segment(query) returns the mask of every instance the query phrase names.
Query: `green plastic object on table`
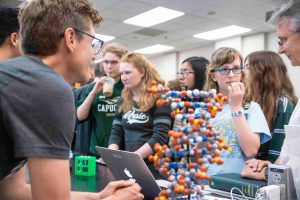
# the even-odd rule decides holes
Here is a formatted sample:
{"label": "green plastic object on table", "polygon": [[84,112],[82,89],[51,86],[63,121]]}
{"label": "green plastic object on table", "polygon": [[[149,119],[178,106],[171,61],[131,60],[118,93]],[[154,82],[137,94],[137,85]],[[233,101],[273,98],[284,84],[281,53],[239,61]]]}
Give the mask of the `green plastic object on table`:
{"label": "green plastic object on table", "polygon": [[96,157],[92,156],[76,156],[75,159],[75,175],[86,176],[95,176],[96,174]]}

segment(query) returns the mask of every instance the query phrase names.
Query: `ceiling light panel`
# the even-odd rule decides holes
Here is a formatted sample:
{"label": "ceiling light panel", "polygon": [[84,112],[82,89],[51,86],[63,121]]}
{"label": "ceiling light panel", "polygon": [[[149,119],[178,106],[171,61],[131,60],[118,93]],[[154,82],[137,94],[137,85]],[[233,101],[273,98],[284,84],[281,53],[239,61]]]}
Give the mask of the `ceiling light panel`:
{"label": "ceiling light panel", "polygon": [[194,37],[207,40],[215,40],[223,38],[225,38],[237,35],[248,32],[252,31],[251,30],[251,29],[239,26],[234,25],[230,25],[232,26],[229,26],[217,29],[210,31],[197,34],[194,35]]}
{"label": "ceiling light panel", "polygon": [[157,45],[153,45],[145,48],[135,50],[134,52],[135,52],[143,54],[152,54],[164,52],[175,48],[171,46],[168,46],[159,44],[155,44]]}
{"label": "ceiling light panel", "polygon": [[181,16],[185,14],[184,13],[179,11],[162,7],[158,7],[153,9],[126,20],[124,20],[124,23],[130,24],[143,27],[148,27],[165,22],[170,20]]}

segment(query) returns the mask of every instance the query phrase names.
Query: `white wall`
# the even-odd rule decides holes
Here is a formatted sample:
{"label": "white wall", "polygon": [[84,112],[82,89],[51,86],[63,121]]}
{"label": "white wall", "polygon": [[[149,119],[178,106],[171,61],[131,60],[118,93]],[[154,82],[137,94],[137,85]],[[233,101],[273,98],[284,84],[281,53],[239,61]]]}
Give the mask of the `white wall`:
{"label": "white wall", "polygon": [[[235,48],[241,52],[244,57],[251,52],[261,50],[269,50],[277,52],[277,39],[275,31],[270,33],[260,33],[242,37],[240,36],[217,41],[213,44],[208,46],[191,49],[179,52],[171,53],[160,56],[155,57],[151,57],[149,60],[156,65],[158,69],[162,75],[167,81],[176,78],[176,72],[182,61],[187,58],[193,56],[202,56],[210,60],[211,55],[216,48],[227,46]],[[290,78],[294,86],[297,96],[300,97],[300,67],[295,67],[291,66],[290,62],[285,55],[281,55],[288,68]]]}
{"label": "white wall", "polygon": [[266,34],[264,33],[259,33],[261,34],[256,34],[244,37],[243,38],[242,43],[242,47],[241,52],[244,58],[250,53],[256,51],[265,50],[266,48]]}
{"label": "white wall", "polygon": [[221,47],[229,47],[237,49],[239,51],[241,51],[242,47],[242,37],[232,37],[234,38],[229,38],[222,40],[216,41],[214,47],[215,45],[215,49],[217,49]]}
{"label": "white wall", "polygon": [[206,46],[199,48],[191,49],[181,52],[180,51],[179,58],[180,63],[181,65],[182,61],[190,57],[195,56],[200,56],[205,58],[209,60],[210,60],[211,56],[211,54],[215,49],[213,45],[209,45],[211,46]]}
{"label": "white wall", "polygon": [[178,64],[178,52],[172,52],[174,53],[170,53],[157,57],[153,57],[149,59],[157,68],[160,73],[165,80],[168,81],[175,78],[176,77],[177,67],[179,67]]}

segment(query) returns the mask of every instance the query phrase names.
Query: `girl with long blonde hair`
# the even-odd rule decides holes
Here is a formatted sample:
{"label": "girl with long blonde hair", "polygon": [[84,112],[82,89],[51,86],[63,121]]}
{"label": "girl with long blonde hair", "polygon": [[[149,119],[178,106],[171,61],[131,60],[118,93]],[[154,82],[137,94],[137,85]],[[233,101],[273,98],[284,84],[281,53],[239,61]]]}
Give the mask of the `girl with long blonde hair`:
{"label": "girl with long blonde hair", "polygon": [[109,148],[116,149],[122,149],[128,151],[133,151],[140,154],[144,159],[154,152],[154,143],[166,144],[168,139],[168,132],[171,128],[171,111],[170,107],[166,105],[160,106],[156,106],[156,101],[158,98],[158,94],[148,93],[147,89],[150,85],[152,81],[156,81],[157,83],[164,84],[164,81],[155,68],[145,57],[138,53],[129,53],[122,58],[120,66],[121,79],[124,85],[124,87],[112,127],[112,130],[109,142]]}

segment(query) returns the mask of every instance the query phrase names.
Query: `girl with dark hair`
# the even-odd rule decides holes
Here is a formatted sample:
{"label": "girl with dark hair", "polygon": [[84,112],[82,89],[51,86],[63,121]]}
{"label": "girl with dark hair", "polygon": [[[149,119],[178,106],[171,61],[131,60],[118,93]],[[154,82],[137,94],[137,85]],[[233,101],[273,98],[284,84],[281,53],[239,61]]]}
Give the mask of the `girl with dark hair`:
{"label": "girl with dark hair", "polygon": [[178,73],[177,73],[179,78],[179,82],[182,90],[185,90],[190,89],[188,90],[197,89],[202,90],[206,80],[206,68],[209,63],[209,62],[206,58],[202,57],[189,57],[183,61]]}

